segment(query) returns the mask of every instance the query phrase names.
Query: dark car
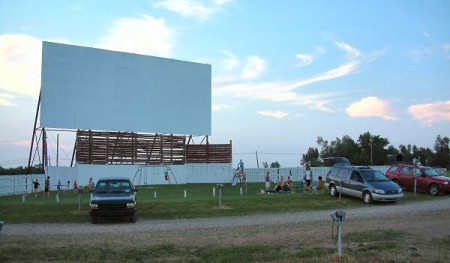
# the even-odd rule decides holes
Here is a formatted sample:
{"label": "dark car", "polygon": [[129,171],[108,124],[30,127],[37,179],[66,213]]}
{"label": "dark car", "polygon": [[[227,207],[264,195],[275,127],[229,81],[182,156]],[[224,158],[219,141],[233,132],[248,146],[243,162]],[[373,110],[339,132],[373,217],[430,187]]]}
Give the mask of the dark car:
{"label": "dark car", "polygon": [[98,218],[127,218],[131,222],[135,222],[136,218],[136,194],[137,190],[133,185],[129,178],[100,178],[98,181],[93,191],[91,191],[92,197],[90,204],[90,214],[92,223],[96,223]]}
{"label": "dark car", "polygon": [[413,190],[415,186],[417,191],[427,192],[435,196],[441,193],[450,193],[450,178],[445,176],[440,175],[436,170],[430,167],[423,166],[419,165],[407,164],[397,164],[392,166],[387,170],[386,175],[393,181],[403,188]]}
{"label": "dark car", "polygon": [[332,166],[326,177],[326,185],[331,196],[338,196],[340,194],[354,197],[362,199],[364,203],[369,204],[375,201],[386,201],[395,202],[403,197],[402,189],[388,178],[380,171],[364,166],[352,166],[347,159],[339,157],[332,157],[325,160],[331,162]]}

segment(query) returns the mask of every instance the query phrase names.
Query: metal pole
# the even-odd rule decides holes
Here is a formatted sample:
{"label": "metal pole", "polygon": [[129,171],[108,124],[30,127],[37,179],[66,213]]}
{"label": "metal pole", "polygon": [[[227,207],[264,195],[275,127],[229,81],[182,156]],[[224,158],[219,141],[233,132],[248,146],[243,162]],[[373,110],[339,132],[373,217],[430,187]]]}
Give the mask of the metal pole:
{"label": "metal pole", "polygon": [[222,204],[221,197],[222,195],[221,194],[222,190],[223,189],[219,188],[219,207],[222,208]]}
{"label": "metal pole", "polygon": [[258,153],[256,150],[256,156],[257,168],[259,168],[259,161],[258,157]]}
{"label": "metal pole", "polygon": [[36,129],[37,121],[39,114],[40,105],[41,99],[41,91],[40,91],[38,100],[35,118],[34,123],[30,149],[29,155],[26,175],[25,182],[25,189],[28,190],[28,176],[31,172],[32,154],[34,145],[34,142],[36,134]]}
{"label": "metal pole", "polygon": [[414,194],[416,197],[417,193],[416,191],[417,187],[417,176],[414,176]]}
{"label": "metal pole", "polygon": [[342,256],[342,222],[340,219],[338,222],[338,253],[340,259]]}
{"label": "metal pole", "polygon": [[59,165],[59,134],[57,134],[57,145],[56,160],[56,167],[60,166]]}

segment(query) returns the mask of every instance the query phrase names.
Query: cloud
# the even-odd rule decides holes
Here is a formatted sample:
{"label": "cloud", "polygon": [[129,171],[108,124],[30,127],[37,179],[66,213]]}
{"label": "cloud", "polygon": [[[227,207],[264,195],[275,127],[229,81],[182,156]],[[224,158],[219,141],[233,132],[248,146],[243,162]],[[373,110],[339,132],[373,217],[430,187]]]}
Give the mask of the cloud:
{"label": "cloud", "polygon": [[157,7],[161,7],[173,12],[177,13],[184,17],[191,17],[198,20],[198,21],[203,22],[207,21],[211,16],[221,10],[225,4],[229,2],[228,0],[216,0],[208,5],[200,1],[194,0],[164,0],[156,3],[154,6]]}
{"label": "cloud", "polygon": [[143,15],[139,18],[123,18],[116,21],[109,35],[102,37],[96,46],[100,48],[118,51],[149,55],[169,57],[172,56],[172,50],[174,46],[174,34],[167,26],[164,19],[157,19],[147,15]]}
{"label": "cloud", "polygon": [[425,59],[426,59],[432,56],[434,52],[434,49],[431,47],[416,47],[409,51],[409,55],[413,60],[418,61]]}
{"label": "cloud", "polygon": [[[356,71],[360,64],[363,56],[360,51],[344,43],[340,42],[335,45],[345,52],[347,60],[344,64],[309,78],[284,82],[278,81],[271,81],[261,82],[257,80],[266,69],[266,62],[258,56],[254,56],[248,59],[245,68],[244,73],[238,73],[233,76],[229,76],[220,75],[217,77],[213,78],[213,92],[217,95],[226,95],[236,97],[244,97],[252,99],[276,102],[287,102],[301,105],[305,105],[313,109],[328,112],[333,112],[327,105],[336,94],[332,93],[318,93],[310,95],[306,94],[298,94],[297,89],[319,82],[330,80],[346,76]],[[234,65],[238,65],[237,61],[239,61],[238,57],[230,53],[226,55],[233,58]],[[317,48],[315,52],[319,54],[326,53],[322,48]]]}
{"label": "cloud", "polygon": [[222,64],[225,71],[231,71],[240,67],[241,63],[235,54],[232,53],[226,50],[222,50],[221,52],[225,54],[227,57],[227,58],[223,60]]}
{"label": "cloud", "polygon": [[444,53],[444,55],[446,59],[450,59],[450,43],[446,43],[448,44],[441,45],[443,46],[441,47]]}
{"label": "cloud", "polygon": [[15,106],[15,104],[9,100],[13,98],[14,97],[8,94],[2,93],[0,93],[0,106]]}
{"label": "cloud", "polygon": [[[32,97],[37,99],[39,94],[40,86],[41,61],[42,53],[42,41],[29,35],[17,34],[13,35],[0,35],[0,88],[14,93]],[[3,104],[11,104],[8,97],[3,96]]]}
{"label": "cloud", "polygon": [[357,70],[358,66],[361,64],[359,59],[362,55],[360,51],[356,49],[345,43],[339,42],[334,43],[342,50],[346,53],[346,56],[348,60],[345,64],[342,65],[327,71],[316,76],[311,77],[307,79],[296,81],[289,85],[289,89],[292,90],[309,85],[319,82],[338,78],[343,77],[352,73]]}
{"label": "cloud", "polygon": [[248,58],[246,66],[243,73],[243,77],[246,79],[251,79],[259,77],[266,69],[266,61],[258,56],[253,56]]}
{"label": "cloud", "polygon": [[361,56],[361,52],[358,50],[354,48],[348,44],[341,42],[335,42],[335,43],[339,48],[347,53],[347,58],[351,60],[359,58]]}
{"label": "cloud", "polygon": [[221,111],[227,109],[235,108],[234,107],[234,106],[227,104],[212,104],[212,111],[216,112]]}
{"label": "cloud", "polygon": [[435,123],[439,123],[443,122],[450,121],[450,99],[449,101],[424,104],[419,104],[408,107],[408,112],[413,115],[414,118],[420,121],[427,126],[431,126]]}
{"label": "cloud", "polygon": [[288,116],[288,113],[280,111],[258,111],[257,113],[261,115],[271,117],[280,119],[285,117]]}
{"label": "cloud", "polygon": [[376,97],[371,96],[361,99],[360,101],[352,103],[349,107],[347,107],[346,111],[349,116],[353,118],[358,118],[379,117],[388,120],[398,120],[391,112],[390,100],[383,99]]}
{"label": "cloud", "polygon": [[297,54],[296,57],[299,61],[299,62],[298,66],[302,67],[311,64],[313,62],[314,58],[312,55],[302,54]]}
{"label": "cloud", "polygon": [[325,49],[321,47],[316,47],[313,53],[309,54],[296,54],[295,56],[298,60],[299,62],[297,66],[299,67],[303,67],[309,65],[319,56],[325,53]]}
{"label": "cloud", "polygon": [[32,143],[28,140],[13,139],[7,140],[8,139],[4,139],[0,140],[0,145],[12,145],[22,147],[30,147],[30,143]]}

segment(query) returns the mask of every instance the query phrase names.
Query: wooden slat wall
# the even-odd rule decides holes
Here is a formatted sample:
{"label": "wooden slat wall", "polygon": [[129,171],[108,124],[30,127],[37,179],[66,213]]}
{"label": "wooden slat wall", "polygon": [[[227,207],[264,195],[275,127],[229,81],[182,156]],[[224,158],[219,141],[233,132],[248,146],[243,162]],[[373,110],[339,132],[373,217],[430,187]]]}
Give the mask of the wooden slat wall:
{"label": "wooden slat wall", "polygon": [[231,143],[229,144],[218,144],[196,145],[186,145],[186,163],[232,163],[232,154]]}
{"label": "wooden slat wall", "polygon": [[148,134],[142,134],[126,132],[104,132],[79,130],[77,133],[76,148],[76,159],[77,163],[90,164],[137,164],[148,165],[171,164],[198,163],[231,163],[231,144],[216,144],[196,145],[186,144],[186,137],[178,135]]}

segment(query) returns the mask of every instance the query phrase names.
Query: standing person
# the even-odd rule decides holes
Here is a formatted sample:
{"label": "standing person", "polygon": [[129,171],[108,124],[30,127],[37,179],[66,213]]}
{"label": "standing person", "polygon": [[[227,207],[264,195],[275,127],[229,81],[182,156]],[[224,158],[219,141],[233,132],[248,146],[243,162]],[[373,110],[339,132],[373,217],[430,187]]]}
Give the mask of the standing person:
{"label": "standing person", "polygon": [[243,163],[242,158],[239,163],[240,173],[243,174],[244,170],[244,161]]}
{"label": "standing person", "polygon": [[70,188],[70,180],[68,180],[66,186],[66,187],[67,192]]}
{"label": "standing person", "polygon": [[47,197],[51,196],[50,195],[50,176],[47,176],[47,179],[45,181],[45,192],[47,193]]}
{"label": "standing person", "polygon": [[78,184],[76,180],[75,179],[73,185],[75,193],[79,192],[78,191]]}
{"label": "standing person", "polygon": [[93,190],[95,186],[95,184],[92,177],[89,179],[89,181],[88,186],[90,190]]}
{"label": "standing person", "polygon": [[307,163],[306,168],[304,179],[306,184],[306,189],[309,191],[311,188],[311,184],[313,177],[313,175],[311,169],[310,164],[308,164]]}
{"label": "standing person", "polygon": [[265,186],[266,190],[270,190],[270,175],[269,170],[266,174],[265,179]]}
{"label": "standing person", "polygon": [[40,183],[39,184],[38,180],[37,178],[34,182],[33,180],[33,187],[35,195],[36,198],[39,189]]}
{"label": "standing person", "polygon": [[61,185],[61,180],[59,179],[58,178],[57,191],[60,191],[61,189],[62,183]]}

